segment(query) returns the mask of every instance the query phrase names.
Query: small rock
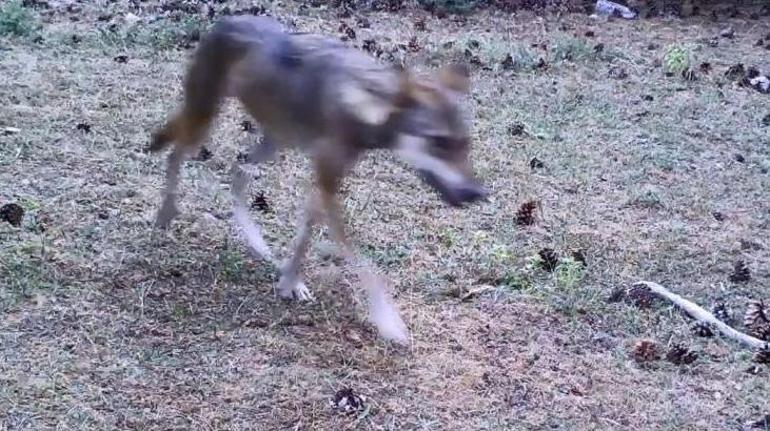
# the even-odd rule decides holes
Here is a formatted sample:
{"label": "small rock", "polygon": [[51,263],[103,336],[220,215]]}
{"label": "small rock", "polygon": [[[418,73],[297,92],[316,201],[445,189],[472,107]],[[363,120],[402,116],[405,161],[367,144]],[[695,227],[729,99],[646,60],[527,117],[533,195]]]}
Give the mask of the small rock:
{"label": "small rock", "polygon": [[750,78],[749,85],[756,90],[762,93],[770,93],[770,79],[766,76],[756,76],[758,77]]}
{"label": "small rock", "polygon": [[770,113],[769,113],[763,117],[761,121],[761,124],[764,126],[770,126]]}
{"label": "small rock", "polygon": [[142,19],[138,16],[130,12],[124,16],[124,20],[126,24],[131,25],[133,25],[141,21]]}
{"label": "small rock", "polygon": [[745,158],[742,154],[738,153],[737,152],[734,156],[734,158],[737,162],[741,163],[745,163]]}
{"label": "small rock", "polygon": [[79,123],[76,125],[76,129],[85,133],[90,133],[91,129],[92,126],[90,124],[86,123]]}
{"label": "small rock", "polygon": [[128,62],[128,56],[123,54],[116,56],[113,60],[118,63],[124,64]]}
{"label": "small rock", "polygon": [[2,130],[2,135],[6,136],[11,135],[17,134],[21,132],[21,129],[13,127],[4,127]]}
{"label": "small rock", "polygon": [[734,29],[732,28],[726,28],[721,31],[720,34],[721,37],[726,38],[732,39],[734,37],[735,33]]}

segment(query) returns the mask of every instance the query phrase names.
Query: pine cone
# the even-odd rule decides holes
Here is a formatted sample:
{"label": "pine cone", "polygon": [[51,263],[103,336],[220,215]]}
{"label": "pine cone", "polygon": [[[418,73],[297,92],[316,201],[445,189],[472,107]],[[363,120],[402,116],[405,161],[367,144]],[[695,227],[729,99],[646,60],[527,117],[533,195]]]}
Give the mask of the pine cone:
{"label": "pine cone", "polygon": [[535,157],[530,160],[529,164],[532,170],[533,169],[539,169],[544,168],[545,165],[544,162],[539,159]]}
{"label": "pine cone", "polygon": [[766,344],[764,348],[760,348],[754,356],[753,361],[762,364],[770,364],[770,344]]}
{"label": "pine cone", "polygon": [[416,36],[413,36],[409,41],[407,45],[409,51],[412,52],[416,52],[420,51],[421,48]]}
{"label": "pine cone", "polygon": [[575,261],[580,263],[584,266],[588,265],[587,264],[585,256],[583,250],[576,250],[572,252],[572,256]]}
{"label": "pine cone", "polygon": [[534,212],[537,207],[537,203],[533,201],[529,201],[522,204],[517,212],[516,219],[517,224],[522,225],[532,225],[534,222]]}
{"label": "pine cone", "polygon": [[632,354],[633,358],[639,363],[648,362],[654,361],[660,359],[660,354],[658,346],[654,342],[650,340],[641,340],[636,343],[633,349]]}
{"label": "pine cone", "polygon": [[257,195],[255,195],[252,201],[251,206],[252,209],[257,209],[262,212],[265,213],[271,212],[271,207],[267,201],[263,191],[259,191]]}
{"label": "pine cone", "polygon": [[192,158],[193,159],[191,160],[204,162],[212,158],[213,154],[209,149],[204,146],[200,148],[199,152],[196,156]]}
{"label": "pine cone", "polygon": [[719,302],[713,306],[712,311],[713,315],[719,320],[723,322],[728,323],[732,321],[732,314],[730,310],[725,303]]}
{"label": "pine cone", "polygon": [[725,72],[725,76],[729,79],[733,81],[744,77],[746,72],[745,71],[744,65],[740,63],[729,67],[727,71]]}
{"label": "pine cone", "polygon": [[356,393],[350,388],[345,388],[340,390],[336,393],[332,402],[332,407],[345,413],[353,413],[364,409],[364,397]]}
{"label": "pine cone", "polygon": [[755,329],[752,332],[756,337],[766,341],[770,341],[770,323],[766,323],[762,325],[760,325]]}
{"label": "pine cone", "polygon": [[693,331],[697,336],[704,337],[710,337],[714,336],[714,332],[709,324],[702,322],[698,322],[692,327]]}
{"label": "pine cone", "polygon": [[744,283],[749,281],[751,277],[749,268],[748,268],[743,260],[740,260],[735,263],[733,271],[729,278],[731,282],[738,283]]}
{"label": "pine cone", "polygon": [[763,300],[754,300],[750,301],[745,314],[744,321],[744,325],[749,328],[758,323],[770,321],[766,310],[766,306]]}
{"label": "pine cone", "polygon": [[0,209],[0,220],[5,220],[13,226],[18,227],[20,226],[23,218],[24,213],[24,209],[20,205],[13,203],[3,205]]}
{"label": "pine cone", "polygon": [[356,38],[356,31],[345,22],[341,22],[338,31],[342,35],[341,38],[343,40],[355,40]]}
{"label": "pine cone", "polygon": [[682,344],[677,343],[672,346],[667,353],[666,358],[668,361],[678,365],[686,364],[690,364],[694,362],[698,357],[697,353],[688,349],[687,347]]}
{"label": "pine cone", "polygon": [[641,308],[650,308],[654,301],[655,301],[656,297],[648,287],[643,285],[635,285],[630,288],[628,292],[628,296],[635,304],[637,306]]}
{"label": "pine cone", "polygon": [[770,319],[764,301],[760,300],[754,300],[749,303],[744,319],[744,325],[749,331],[753,335],[765,340],[770,340]]}
{"label": "pine cone", "polygon": [[549,248],[543,248],[538,253],[542,261],[541,266],[545,269],[549,271],[554,271],[558,264],[559,258],[557,253],[553,249]]}

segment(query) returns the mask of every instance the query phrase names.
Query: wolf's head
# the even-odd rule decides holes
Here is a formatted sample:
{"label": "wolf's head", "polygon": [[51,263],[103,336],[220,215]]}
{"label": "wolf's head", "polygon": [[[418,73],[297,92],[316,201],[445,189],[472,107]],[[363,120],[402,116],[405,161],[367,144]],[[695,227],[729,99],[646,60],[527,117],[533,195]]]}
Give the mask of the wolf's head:
{"label": "wolf's head", "polygon": [[443,200],[453,206],[460,206],[486,197],[487,192],[475,178],[472,172],[472,165],[469,155],[471,142],[467,125],[459,106],[461,97],[469,91],[468,69],[460,64],[443,67],[433,78],[418,80],[412,77],[405,71],[401,71],[402,80],[401,89],[398,99],[395,125],[396,133],[393,149],[401,158],[416,169],[422,179],[439,193]]}

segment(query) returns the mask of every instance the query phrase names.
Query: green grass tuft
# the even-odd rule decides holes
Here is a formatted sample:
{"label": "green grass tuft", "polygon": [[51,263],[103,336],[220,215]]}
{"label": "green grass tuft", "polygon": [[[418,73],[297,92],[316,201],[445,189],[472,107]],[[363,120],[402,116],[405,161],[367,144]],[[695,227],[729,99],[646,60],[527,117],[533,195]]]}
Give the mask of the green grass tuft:
{"label": "green grass tuft", "polygon": [[11,1],[0,7],[0,36],[13,36],[22,37],[31,35],[38,30],[39,26],[35,15],[19,1]]}

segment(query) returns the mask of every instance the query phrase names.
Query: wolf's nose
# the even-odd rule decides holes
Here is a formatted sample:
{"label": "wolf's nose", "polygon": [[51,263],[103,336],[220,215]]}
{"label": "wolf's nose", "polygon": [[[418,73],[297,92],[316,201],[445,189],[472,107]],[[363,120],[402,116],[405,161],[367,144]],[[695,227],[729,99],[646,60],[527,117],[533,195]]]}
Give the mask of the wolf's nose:
{"label": "wolf's nose", "polygon": [[470,183],[460,188],[457,193],[457,200],[463,203],[470,203],[484,199],[490,194],[485,188],[478,184]]}

